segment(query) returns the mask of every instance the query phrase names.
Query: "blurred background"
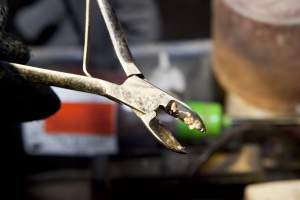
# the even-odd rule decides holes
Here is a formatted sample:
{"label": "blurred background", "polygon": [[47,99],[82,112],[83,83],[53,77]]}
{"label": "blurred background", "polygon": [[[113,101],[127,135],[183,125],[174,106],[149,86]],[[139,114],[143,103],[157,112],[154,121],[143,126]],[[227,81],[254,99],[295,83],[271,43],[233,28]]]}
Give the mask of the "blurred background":
{"label": "blurred background", "polygon": [[[2,131],[10,135],[3,162],[10,163],[11,167],[3,171],[3,176],[9,176],[9,181],[3,181],[12,199],[55,200],[138,199],[162,198],[212,200],[300,199],[300,148],[299,104],[300,100],[300,59],[300,3],[296,0],[201,0],[110,0],[126,32],[131,50],[139,67],[148,79],[161,88],[172,93],[189,104],[203,118],[209,131],[203,135],[189,131],[180,123],[161,115],[161,121],[169,127],[180,141],[188,147],[189,154],[182,155],[171,152],[159,144],[129,109],[101,97],[63,89],[53,88],[62,101],[61,109],[48,119],[24,123],[18,126],[8,126]],[[8,29],[27,44],[31,50],[30,65],[79,74],[83,74],[81,70],[84,32],[84,0],[16,0],[10,2]],[[92,0],[91,57],[88,69],[93,76],[118,83],[125,81],[125,74],[116,58],[105,26],[101,17],[97,3]]]}

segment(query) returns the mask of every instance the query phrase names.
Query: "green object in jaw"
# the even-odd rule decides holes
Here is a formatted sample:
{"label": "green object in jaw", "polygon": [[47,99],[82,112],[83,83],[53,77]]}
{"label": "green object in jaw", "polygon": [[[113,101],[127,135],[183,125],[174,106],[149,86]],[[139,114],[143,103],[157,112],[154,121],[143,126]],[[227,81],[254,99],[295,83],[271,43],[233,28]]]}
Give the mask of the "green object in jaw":
{"label": "green object in jaw", "polygon": [[181,122],[176,123],[176,130],[178,137],[182,138],[183,139],[199,139],[205,137],[215,137],[219,136],[223,128],[227,128],[227,127],[231,126],[231,120],[228,116],[224,115],[222,105],[218,103],[208,102],[189,101],[188,100],[187,105],[189,105],[193,111],[197,113],[203,120],[206,126],[207,131],[203,134],[200,133],[196,130],[191,130]]}

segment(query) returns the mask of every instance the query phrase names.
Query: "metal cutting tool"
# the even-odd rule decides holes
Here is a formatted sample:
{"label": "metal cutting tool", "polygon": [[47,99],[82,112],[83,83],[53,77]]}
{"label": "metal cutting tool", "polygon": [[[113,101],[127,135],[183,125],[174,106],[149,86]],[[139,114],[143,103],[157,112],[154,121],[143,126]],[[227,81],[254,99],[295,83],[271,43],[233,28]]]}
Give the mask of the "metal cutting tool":
{"label": "metal cutting tool", "polygon": [[78,75],[39,68],[15,63],[1,62],[3,66],[11,67],[18,74],[27,80],[43,84],[65,88],[80,91],[96,94],[106,97],[116,102],[129,106],[133,111],[142,121],[156,139],[168,148],[176,152],[182,153],[186,152],[185,148],[180,144],[167,128],[160,124],[158,117],[158,113],[163,111],[177,119],[181,120],[191,129],[196,129],[201,132],[205,132],[205,125],[199,116],[195,113],[184,103],[153,85],[146,80],[144,76],[135,64],[127,43],[126,37],[115,13],[107,0],[97,0],[100,9],[111,38],[116,54],[128,78],[120,85],[92,77],[87,71],[88,51],[89,38],[90,0],[86,0],[86,13],[85,40],[83,60],[83,71],[87,76]]}

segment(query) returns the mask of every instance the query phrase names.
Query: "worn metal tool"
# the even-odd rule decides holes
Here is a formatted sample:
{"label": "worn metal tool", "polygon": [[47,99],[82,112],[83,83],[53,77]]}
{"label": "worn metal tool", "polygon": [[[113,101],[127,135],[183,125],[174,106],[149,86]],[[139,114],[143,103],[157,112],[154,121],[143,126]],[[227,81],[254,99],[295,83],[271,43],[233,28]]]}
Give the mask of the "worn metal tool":
{"label": "worn metal tool", "polygon": [[164,111],[175,118],[183,121],[191,129],[196,129],[201,132],[205,132],[205,127],[203,122],[199,116],[195,113],[185,104],[148,82],[137,67],[134,62],[127,43],[125,35],[117,18],[112,8],[106,0],[97,0],[99,6],[107,27],[117,56],[127,76],[127,78],[123,84],[119,85],[104,80],[93,78],[87,71],[87,64],[89,36],[89,31],[90,1],[86,0],[86,30],[83,65],[85,74],[89,77],[39,68],[13,63],[8,63],[2,62],[2,64],[6,64],[13,68],[20,75],[25,79],[31,81],[44,84],[80,91],[97,94],[108,98],[116,102],[129,106],[143,122],[148,129],[155,137],[160,142],[168,148],[176,152],[185,153],[185,149],[173,136],[169,130],[159,123],[158,113]]}

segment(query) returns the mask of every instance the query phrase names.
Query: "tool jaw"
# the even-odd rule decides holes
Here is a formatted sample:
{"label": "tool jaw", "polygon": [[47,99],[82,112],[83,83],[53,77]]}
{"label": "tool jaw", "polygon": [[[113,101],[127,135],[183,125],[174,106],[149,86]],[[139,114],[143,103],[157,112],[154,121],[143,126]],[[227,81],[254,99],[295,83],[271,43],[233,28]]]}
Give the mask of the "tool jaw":
{"label": "tool jaw", "polygon": [[137,76],[131,76],[121,85],[116,87],[115,85],[106,89],[108,97],[109,98],[124,104],[132,108],[135,113],[143,122],[147,128],[153,135],[158,141],[168,148],[176,152],[182,153],[186,153],[185,149],[176,139],[172,134],[164,125],[160,123],[158,117],[158,113],[163,111],[170,115],[176,119],[183,121],[190,129],[196,129],[201,132],[205,132],[205,127],[203,122],[200,117],[191,110],[187,105],[175,98],[158,88],[153,85],[146,80]]}
{"label": "tool jaw", "polygon": [[134,75],[130,77],[122,84],[117,86],[115,85],[109,85],[106,89],[106,96],[111,99],[118,101],[130,107],[135,110],[144,114],[150,113],[157,110],[160,107],[166,107],[169,102],[168,94],[162,91],[151,84],[144,79]]}

